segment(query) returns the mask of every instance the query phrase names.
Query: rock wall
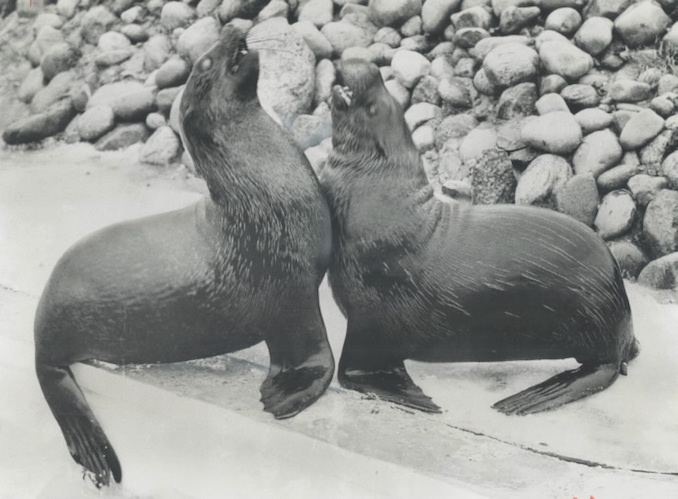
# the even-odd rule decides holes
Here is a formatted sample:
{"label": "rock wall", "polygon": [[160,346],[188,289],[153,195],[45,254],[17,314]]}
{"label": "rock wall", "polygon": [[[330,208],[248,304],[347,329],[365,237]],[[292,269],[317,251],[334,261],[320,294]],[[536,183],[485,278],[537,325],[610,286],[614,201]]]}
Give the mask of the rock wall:
{"label": "rock wall", "polygon": [[[678,79],[674,55],[678,50],[678,0],[199,0],[176,1],[152,0],[58,0],[55,4],[18,0],[0,27],[0,41],[6,42],[8,33],[16,36],[14,72],[16,99],[0,101],[14,117],[2,135],[7,144],[30,143],[53,135],[67,141],[89,141],[102,150],[120,148],[144,140],[140,160],[157,164],[190,163],[178,136],[178,102],[193,61],[216,40],[225,23],[259,27],[253,45],[261,51],[262,71],[259,92],[263,104],[293,135],[319,172],[331,148],[331,120],[327,101],[335,78],[334,60],[360,57],[378,64],[389,91],[400,102],[433,184],[447,194],[466,202],[531,204],[561,211],[593,227],[606,241],[627,276],[655,287],[675,287],[678,273],[678,109]],[[14,2],[1,4],[6,14]]]}

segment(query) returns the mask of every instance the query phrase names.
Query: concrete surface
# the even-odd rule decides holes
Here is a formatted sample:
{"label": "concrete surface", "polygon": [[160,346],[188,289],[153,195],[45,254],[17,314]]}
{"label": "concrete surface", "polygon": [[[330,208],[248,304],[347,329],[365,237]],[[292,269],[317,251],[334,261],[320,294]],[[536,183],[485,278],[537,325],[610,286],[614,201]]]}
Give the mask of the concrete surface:
{"label": "concrete surface", "polygon": [[[492,403],[576,364],[572,360],[483,364],[407,364],[415,380],[445,411],[440,416],[418,413],[341,389],[336,382],[316,404],[292,420],[276,421],[261,409],[258,390],[269,363],[264,345],[231,355],[165,366],[76,366],[75,372],[120,457],[125,475],[123,485],[101,492],[80,478],[79,469],[70,459],[57,426],[43,400],[32,369],[32,318],[39,294],[56,260],[76,239],[113,222],[180,207],[200,198],[205,186],[182,171],[135,166],[135,151],[100,154],[84,144],[30,152],[0,151],[0,450],[0,497],[304,497],[472,497],[475,493],[485,497],[586,498],[678,497],[678,335],[674,335],[678,306],[659,304],[637,286],[629,285],[637,333],[643,347],[640,357],[629,366],[629,374],[602,393],[553,412],[521,418],[504,416],[489,409]],[[340,352],[346,326],[325,284],[320,288],[323,312],[336,358]]]}

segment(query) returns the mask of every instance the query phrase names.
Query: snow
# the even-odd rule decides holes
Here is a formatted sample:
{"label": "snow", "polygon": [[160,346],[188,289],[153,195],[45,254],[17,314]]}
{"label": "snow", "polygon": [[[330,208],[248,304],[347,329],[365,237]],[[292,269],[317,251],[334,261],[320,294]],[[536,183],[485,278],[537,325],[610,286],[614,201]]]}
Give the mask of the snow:
{"label": "snow", "polygon": [[[32,152],[0,152],[0,460],[0,498],[57,497],[455,497],[678,497],[678,477],[665,474],[678,472],[678,305],[660,303],[647,290],[627,282],[641,354],[629,366],[629,373],[605,391],[552,412],[523,417],[507,417],[489,408],[495,402],[575,365],[574,360],[477,364],[431,364],[407,362],[412,377],[445,411],[440,416],[415,412],[338,388],[336,381],[317,403],[293,419],[278,422],[261,410],[258,389],[269,363],[264,345],[232,355],[173,365],[117,368],[76,365],[74,372],[121,459],[124,483],[99,492],[83,475],[68,453],[59,429],[43,398],[33,371],[32,321],[37,299],[53,265],[66,248],[82,236],[113,222],[179,207],[197,200],[205,188],[180,171],[134,166],[134,151],[100,154],[84,144]],[[335,357],[341,352],[345,325],[325,283],[321,288],[322,308]],[[576,459],[605,466],[577,464]]]}

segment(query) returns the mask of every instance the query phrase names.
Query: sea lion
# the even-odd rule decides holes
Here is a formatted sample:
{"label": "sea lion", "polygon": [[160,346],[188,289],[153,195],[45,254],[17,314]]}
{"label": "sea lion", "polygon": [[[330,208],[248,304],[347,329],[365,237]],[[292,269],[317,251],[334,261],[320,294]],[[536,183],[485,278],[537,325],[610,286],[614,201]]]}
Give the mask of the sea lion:
{"label": "sea lion", "polygon": [[399,104],[387,92],[376,65],[352,60],[341,62],[332,96],[333,150],[320,178],[333,218],[333,250],[328,273],[334,297],[347,318],[347,334],[337,373],[341,385],[417,409],[437,413],[441,409],[412,381],[405,369],[404,359],[435,362],[497,361],[574,358],[582,365],[496,403],[493,407],[506,414],[528,414],[554,408],[608,387],[638,352],[629,305],[619,267],[600,237],[585,225],[565,215],[547,209],[509,205],[481,206],[439,200],[433,193]]}
{"label": "sea lion", "polygon": [[258,53],[247,49],[244,32],[228,26],[219,42],[197,60],[187,83],[181,104],[183,134],[198,173],[206,180],[210,196],[187,208],[114,225],[85,238],[65,253],[54,270],[39,303],[35,322],[36,372],[45,397],[64,434],[71,456],[88,470],[98,485],[109,484],[111,475],[119,483],[122,473],[116,454],[87,403],[68,365],[94,359],[118,364],[175,362],[232,352],[266,341],[270,355],[270,370],[260,389],[265,410],[280,418],[291,417],[313,403],[325,390],[333,376],[334,364],[319,306],[318,289],[329,262],[331,228],[329,211],[312,168],[292,140],[261,108],[256,94],[259,70]]}

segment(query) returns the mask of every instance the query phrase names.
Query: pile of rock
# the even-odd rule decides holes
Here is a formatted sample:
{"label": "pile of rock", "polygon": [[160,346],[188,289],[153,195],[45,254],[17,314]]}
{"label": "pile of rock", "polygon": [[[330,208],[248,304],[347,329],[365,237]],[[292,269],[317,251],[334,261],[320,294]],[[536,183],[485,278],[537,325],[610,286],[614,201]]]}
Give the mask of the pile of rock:
{"label": "pile of rock", "polygon": [[25,76],[17,94],[34,114],[4,131],[7,143],[30,142],[63,131],[67,140],[88,140],[101,149],[119,148],[144,139],[143,161],[165,164],[179,159],[182,148],[178,135],[177,106],[193,61],[218,38],[222,26],[230,21],[246,28],[259,23],[266,36],[251,42],[262,54],[259,94],[263,104],[289,129],[319,172],[331,148],[331,125],[328,103],[337,59],[362,58],[378,64],[389,91],[400,102],[433,184],[451,196],[480,203],[510,202],[542,206],[564,212],[595,228],[607,242],[626,274],[654,286],[673,286],[678,265],[678,155],[674,135],[678,125],[678,76],[674,75],[673,53],[678,52],[678,0],[287,0],[253,1],[237,0],[164,1],[106,0],[92,7],[92,0],[59,0],[54,6],[46,6],[31,24],[36,36],[26,55],[34,67]]}

